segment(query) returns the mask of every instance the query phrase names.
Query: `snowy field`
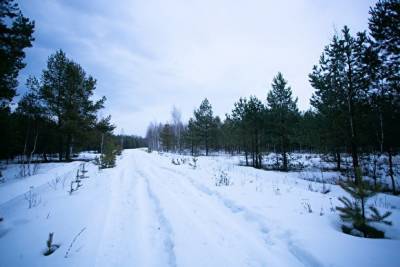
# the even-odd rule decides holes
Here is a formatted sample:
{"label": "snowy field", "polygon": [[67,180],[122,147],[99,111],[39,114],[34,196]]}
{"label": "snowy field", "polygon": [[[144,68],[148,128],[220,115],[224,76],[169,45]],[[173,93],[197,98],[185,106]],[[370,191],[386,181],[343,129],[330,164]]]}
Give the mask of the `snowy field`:
{"label": "snowy field", "polygon": [[[69,163],[53,163],[40,165],[36,175],[24,178],[16,178],[17,166],[12,164],[4,172],[6,179],[0,186],[0,217],[5,218],[0,224],[0,266],[204,266],[400,266],[400,198],[384,194],[373,197],[370,201],[383,211],[391,210],[393,226],[377,226],[386,231],[387,239],[366,239],[344,234],[340,230],[341,222],[335,208],[339,204],[338,197],[345,194],[341,188],[335,185],[317,183],[304,180],[299,172],[287,173],[258,170],[249,167],[239,166],[239,159],[224,156],[208,157],[199,157],[197,163],[193,162],[191,157],[168,154],[148,153],[141,149],[124,151],[117,161],[117,167],[100,171],[91,163],[85,163],[88,178],[82,180],[82,187],[70,194],[70,185],[82,163],[77,161]],[[52,254],[44,257],[49,232],[54,232],[54,244],[60,247]]]}

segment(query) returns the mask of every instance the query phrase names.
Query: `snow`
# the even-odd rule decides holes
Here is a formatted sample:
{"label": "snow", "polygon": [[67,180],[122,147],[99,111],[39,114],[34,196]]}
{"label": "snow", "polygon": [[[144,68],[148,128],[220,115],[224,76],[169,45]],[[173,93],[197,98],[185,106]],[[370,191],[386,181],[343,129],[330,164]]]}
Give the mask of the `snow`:
{"label": "snow", "polygon": [[[341,188],[335,185],[329,185],[330,193],[321,194],[322,184],[304,180],[299,172],[286,173],[260,170],[239,165],[239,158],[225,156],[199,157],[196,169],[190,165],[191,157],[170,154],[148,153],[144,149],[125,150],[117,162],[117,167],[100,171],[91,163],[86,163],[89,179],[83,179],[83,186],[71,195],[67,192],[81,162],[41,164],[38,174],[24,178],[16,178],[18,166],[10,165],[5,172],[6,182],[0,185],[0,215],[5,218],[0,224],[0,266],[398,266],[400,242],[400,197],[380,193],[371,200],[382,211],[391,210],[393,226],[382,226],[388,238],[379,240],[361,238],[344,234],[340,230],[341,221],[334,207],[339,205],[337,198],[345,194]],[[54,243],[61,247],[47,257],[42,255],[49,232],[54,232]],[[30,191],[30,187],[39,200],[37,205],[29,209],[24,194]],[[223,171],[230,181],[230,186],[216,186],[216,181]],[[172,159],[180,159],[180,165],[172,164]],[[66,253],[75,237],[74,242],[66,258]],[[92,156],[83,154],[88,160]]]}

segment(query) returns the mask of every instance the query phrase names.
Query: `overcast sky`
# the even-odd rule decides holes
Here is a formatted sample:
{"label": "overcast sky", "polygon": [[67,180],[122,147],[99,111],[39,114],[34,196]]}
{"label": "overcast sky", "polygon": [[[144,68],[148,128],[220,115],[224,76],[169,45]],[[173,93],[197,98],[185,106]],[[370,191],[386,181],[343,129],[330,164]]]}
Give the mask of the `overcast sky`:
{"label": "overcast sky", "polygon": [[40,75],[49,55],[61,48],[71,58],[83,66],[86,71],[98,80],[96,97],[107,96],[106,108],[101,115],[111,114],[113,122],[118,126],[116,134],[123,128],[126,134],[144,135],[149,121],[168,121],[173,104],[181,110],[183,119],[187,120],[203,98],[208,97],[216,114],[224,118],[224,114],[231,111],[234,102],[243,97],[254,95],[265,101],[273,77],[280,70],[299,99],[300,110],[308,109],[312,89],[308,81],[308,75],[334,32],[347,24],[353,33],[367,29],[368,9],[377,1],[361,0],[294,0],[290,1],[276,0],[144,0],[140,1],[126,0],[23,0],[19,2],[24,15],[36,21],[34,47],[27,50],[27,67],[21,72],[19,93],[24,91],[23,85],[28,75]]}

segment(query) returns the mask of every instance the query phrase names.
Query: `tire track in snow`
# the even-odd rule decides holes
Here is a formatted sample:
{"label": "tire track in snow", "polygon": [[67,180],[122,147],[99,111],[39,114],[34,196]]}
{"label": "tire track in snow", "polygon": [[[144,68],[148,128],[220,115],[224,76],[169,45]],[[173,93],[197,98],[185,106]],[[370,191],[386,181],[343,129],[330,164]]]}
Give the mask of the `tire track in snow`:
{"label": "tire track in snow", "polygon": [[248,222],[257,224],[260,232],[263,236],[265,242],[269,245],[273,245],[277,242],[283,242],[286,246],[291,254],[303,265],[309,267],[322,267],[323,265],[310,253],[306,251],[296,244],[292,237],[291,231],[287,231],[283,234],[279,234],[279,238],[276,240],[272,240],[270,233],[270,228],[265,220],[264,216],[252,211],[244,206],[238,204],[234,201],[221,195],[217,190],[213,190],[206,186],[197,182],[192,178],[186,174],[177,170],[172,169],[167,167],[159,167],[162,169],[178,175],[184,178],[189,181],[191,185],[199,191],[209,196],[214,197],[234,214],[241,214],[244,218]]}
{"label": "tire track in snow", "polygon": [[176,256],[174,250],[173,233],[172,228],[169,221],[165,217],[158,198],[151,189],[148,180],[142,173],[138,171],[137,173],[142,176],[144,180],[146,189],[147,190],[147,194],[154,205],[155,211],[158,221],[160,225],[159,230],[163,229],[164,237],[163,245],[166,252],[168,256],[168,265],[172,267],[176,267]]}
{"label": "tire track in snow", "polygon": [[[183,266],[282,266],[282,259],[290,255],[285,252],[282,255],[281,251],[274,251],[265,246],[265,242],[255,230],[251,227],[243,227],[243,223],[247,222],[234,216],[231,211],[222,206],[213,198],[208,197],[204,198],[204,194],[194,188],[189,184],[182,184],[182,179],[175,179],[172,177],[166,177],[166,172],[159,172],[162,168],[157,162],[150,162],[149,166],[145,166],[146,173],[150,179],[152,176],[152,183],[156,183],[157,189],[157,195],[163,196],[162,201],[164,208],[168,209],[168,215],[172,221],[177,230],[176,234],[181,238],[182,233],[186,232],[191,235],[191,239],[187,240],[187,235],[184,236],[185,240],[180,239],[180,245],[184,244],[184,247],[180,246],[178,252],[186,251],[189,247],[193,250],[197,250],[194,257],[187,259],[187,255],[179,254],[180,263],[184,262]],[[293,266],[298,266],[297,260],[289,260]],[[234,256],[231,250],[235,251]]]}

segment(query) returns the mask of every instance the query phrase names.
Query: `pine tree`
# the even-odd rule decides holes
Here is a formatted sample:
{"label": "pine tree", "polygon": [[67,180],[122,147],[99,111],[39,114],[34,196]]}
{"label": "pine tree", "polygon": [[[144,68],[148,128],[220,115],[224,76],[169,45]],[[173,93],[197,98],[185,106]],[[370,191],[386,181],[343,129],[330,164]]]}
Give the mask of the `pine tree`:
{"label": "pine tree", "polygon": [[116,157],[118,153],[118,147],[114,141],[111,137],[109,137],[104,140],[103,152],[100,156],[100,166],[98,166],[102,169],[115,167],[116,163]]}
{"label": "pine tree", "polygon": [[23,16],[17,4],[12,0],[2,0],[0,4],[0,110],[7,108],[9,103],[16,94],[16,88],[18,84],[17,77],[20,70],[26,65],[23,61],[25,55],[24,48],[31,47],[34,40],[32,35],[34,30],[34,22]]}
{"label": "pine tree", "polygon": [[67,58],[64,52],[60,50],[50,56],[47,65],[47,69],[43,71],[40,90],[40,94],[50,115],[55,118],[58,127],[59,135],[59,156],[61,160],[65,151],[65,160],[71,160],[72,143],[74,139],[79,139],[84,132],[95,127],[97,111],[103,107],[105,101],[105,97],[95,102],[90,99],[92,96],[96,87],[96,80],[92,77],[87,75],[80,65]]}
{"label": "pine tree", "polygon": [[194,132],[197,137],[202,143],[204,147],[206,152],[206,156],[208,156],[210,147],[213,137],[213,133],[215,129],[215,120],[213,114],[212,107],[207,98],[205,98],[198,109],[194,111]]}
{"label": "pine tree", "polygon": [[247,126],[245,120],[245,107],[247,104],[247,99],[245,98],[240,98],[239,101],[238,101],[234,103],[234,107],[232,111],[232,115],[227,117],[227,119],[231,121],[233,129],[238,141],[238,145],[244,150],[245,156],[245,160],[246,166],[249,166],[249,152],[250,148],[247,133]]}
{"label": "pine tree", "polygon": [[380,152],[388,152],[389,160],[389,175],[391,179],[393,193],[396,194],[393,165],[393,155],[397,152],[396,149],[400,145],[398,137],[400,134],[400,54],[400,2],[397,0],[384,0],[377,3],[374,7],[370,9],[369,30],[372,37],[371,44],[372,42],[373,52],[377,57],[373,65],[375,67],[373,71],[374,79],[373,87],[371,88],[372,104],[376,112],[380,146]]}
{"label": "pine tree", "polygon": [[377,238],[384,238],[384,232],[373,227],[370,223],[383,223],[391,226],[391,222],[386,220],[391,214],[391,212],[386,212],[382,216],[375,206],[369,206],[369,213],[366,207],[369,198],[370,198],[376,194],[375,188],[366,181],[363,181],[361,171],[358,169],[356,173],[356,181],[350,179],[340,184],[343,189],[353,197],[354,201],[345,196],[339,198],[339,200],[344,206],[335,208],[340,212],[341,219],[345,222],[351,222],[351,227],[344,225],[342,227],[343,232],[351,234],[356,234],[361,233],[364,237]]}
{"label": "pine tree", "polygon": [[99,150],[101,154],[103,154],[104,142],[104,137],[105,139],[106,135],[110,135],[115,128],[115,124],[114,126],[111,122],[111,117],[110,115],[106,117],[101,119],[97,122],[95,127],[96,131],[96,132],[100,133],[100,148]]}
{"label": "pine tree", "polygon": [[262,156],[261,150],[262,144],[262,139],[264,132],[264,124],[265,108],[261,101],[257,98],[255,96],[251,96],[248,101],[246,98],[242,98],[237,102],[235,103],[235,107],[232,111],[232,116],[230,117],[232,121],[236,127],[241,140],[242,140],[245,153],[246,161],[246,165],[249,165],[249,155],[252,161],[252,166],[256,168],[261,168]]}
{"label": "pine tree", "polygon": [[[363,133],[360,130],[362,112],[362,108],[366,105],[368,96],[368,91],[371,81],[367,73],[367,69],[363,60],[368,46],[368,41],[365,33],[358,33],[356,38],[351,36],[349,28],[345,26],[342,31],[342,36],[334,35],[331,44],[326,47],[320,59],[319,66],[314,66],[313,71],[310,75],[310,80],[311,84],[316,90],[311,100],[311,103],[321,115],[328,129],[332,131],[327,138],[332,138],[330,142],[338,149],[340,142],[349,144],[351,153],[354,173],[360,168],[359,159],[359,135]],[[340,130],[348,128],[345,135],[340,134]]]}
{"label": "pine tree", "polygon": [[31,170],[31,163],[33,156],[37,151],[39,145],[38,142],[39,137],[47,130],[48,122],[48,118],[43,103],[40,98],[39,91],[40,87],[37,79],[30,77],[27,81],[28,92],[24,94],[18,103],[18,106],[15,112],[16,117],[20,123],[18,126],[19,129],[23,130],[24,140],[23,150],[19,152],[23,157],[21,162],[22,169],[21,176],[27,176],[33,174]]}
{"label": "pine tree", "polygon": [[171,151],[173,147],[174,138],[173,129],[169,123],[166,123],[162,128],[160,134],[160,138],[163,149],[168,152],[169,151]]}
{"label": "pine tree", "polygon": [[279,149],[282,154],[283,161],[282,168],[283,171],[288,171],[289,160],[287,154],[294,135],[293,129],[294,131],[299,115],[297,105],[297,98],[292,98],[292,91],[290,86],[287,86],[287,81],[283,77],[283,76],[280,72],[273,78],[272,89],[268,94],[267,99],[270,115],[271,124],[273,125],[273,134],[275,141],[279,146]]}
{"label": "pine tree", "polygon": [[190,118],[188,124],[187,128],[185,132],[185,139],[187,144],[190,144],[190,149],[192,157],[193,156],[195,155],[195,148],[199,142],[197,133],[196,129],[197,129],[195,122],[193,118]]}
{"label": "pine tree", "polygon": [[32,35],[34,31],[34,22],[23,16],[17,3],[13,0],[2,0],[0,3],[0,130],[0,159],[8,158],[12,157],[16,149],[15,130],[15,126],[14,119],[11,114],[9,106],[16,94],[16,89],[18,85],[17,77],[20,70],[26,66],[23,60],[25,57],[24,49],[32,46],[34,39]]}

